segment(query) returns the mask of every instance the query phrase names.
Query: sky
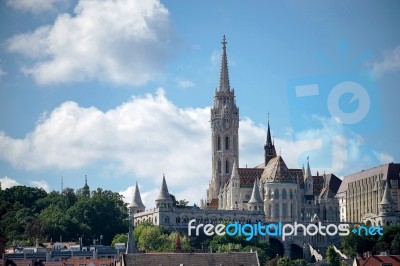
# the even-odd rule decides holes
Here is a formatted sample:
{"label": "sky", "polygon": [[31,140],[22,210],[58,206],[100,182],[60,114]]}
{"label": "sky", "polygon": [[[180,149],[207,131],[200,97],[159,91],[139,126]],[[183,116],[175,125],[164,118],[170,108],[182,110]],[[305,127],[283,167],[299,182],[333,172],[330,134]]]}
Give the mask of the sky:
{"label": "sky", "polygon": [[262,162],[268,115],[277,151],[282,156],[289,168],[299,168],[309,160],[313,173],[333,173],[340,177],[386,163],[400,161],[399,137],[400,61],[400,3],[396,1],[250,1],[157,1],[121,0],[87,1],[47,0],[8,0],[0,2],[0,180],[3,189],[17,185],[41,187],[48,191],[61,190],[61,179],[64,187],[82,188],[86,174],[91,190],[99,187],[122,193],[128,203],[132,199],[134,184],[138,182],[145,208],[152,208],[164,174],[170,191],[178,199],[186,199],[197,204],[205,195],[211,175],[210,109],[219,79],[222,35],[226,35],[230,82],[234,89],[240,113],[239,144],[239,167],[253,167]]}

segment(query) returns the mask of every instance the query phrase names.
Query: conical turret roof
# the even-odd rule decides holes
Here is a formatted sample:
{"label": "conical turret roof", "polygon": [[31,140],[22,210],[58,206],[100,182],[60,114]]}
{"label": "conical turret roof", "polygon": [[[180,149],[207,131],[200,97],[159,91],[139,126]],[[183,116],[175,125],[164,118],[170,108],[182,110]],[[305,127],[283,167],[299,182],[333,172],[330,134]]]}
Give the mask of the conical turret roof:
{"label": "conical turret roof", "polygon": [[380,205],[391,205],[395,204],[395,203],[392,197],[391,193],[389,189],[389,180],[387,180],[386,183],[385,188]]}
{"label": "conical turret roof", "polygon": [[234,160],[232,170],[231,178],[232,180],[235,179],[241,179],[239,178],[238,169],[236,164],[236,160]]}
{"label": "conical turret roof", "polygon": [[135,190],[134,192],[132,201],[129,206],[130,208],[135,207],[143,209],[145,209],[145,207],[142,201],[138,186],[137,181],[136,184]]}
{"label": "conical turret roof", "polygon": [[162,185],[161,186],[160,191],[157,198],[156,197],[156,201],[161,201],[172,202],[172,198],[170,196],[166,182],[165,177],[165,175],[163,175]]}
{"label": "conical turret roof", "polygon": [[262,204],[263,202],[260,195],[258,183],[258,179],[256,177],[254,184],[252,194],[250,199],[248,203],[251,204],[258,203],[256,204],[260,203]]}

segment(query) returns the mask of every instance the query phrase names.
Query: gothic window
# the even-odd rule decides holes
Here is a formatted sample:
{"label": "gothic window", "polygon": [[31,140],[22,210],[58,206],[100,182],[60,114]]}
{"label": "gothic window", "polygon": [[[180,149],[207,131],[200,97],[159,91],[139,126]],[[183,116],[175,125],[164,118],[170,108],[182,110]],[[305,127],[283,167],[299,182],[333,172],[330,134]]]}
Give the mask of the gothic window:
{"label": "gothic window", "polygon": [[226,160],[225,165],[225,173],[229,173],[229,162],[230,161]]}
{"label": "gothic window", "polygon": [[279,218],[279,210],[280,212],[279,207],[279,203],[275,203],[275,207],[274,214],[275,218]]}
{"label": "gothic window", "polygon": [[275,199],[279,199],[279,193],[278,189],[275,189],[274,193],[274,197]]}
{"label": "gothic window", "polygon": [[286,203],[283,203],[282,206],[282,217],[284,220],[287,216],[287,207]]}
{"label": "gothic window", "polygon": [[221,138],[219,135],[217,138],[217,150],[221,150]]}
{"label": "gothic window", "polygon": [[221,174],[221,167],[222,169],[221,165],[221,161],[219,160],[218,159],[218,164],[217,169],[218,167],[218,173]]}
{"label": "gothic window", "polygon": [[292,199],[293,197],[292,190],[290,188],[289,194],[289,198]]}
{"label": "gothic window", "polygon": [[228,150],[229,150],[229,138],[227,135],[225,138],[225,149]]}
{"label": "gothic window", "polygon": [[283,189],[282,194],[282,199],[286,199],[287,195],[286,193],[286,189]]}

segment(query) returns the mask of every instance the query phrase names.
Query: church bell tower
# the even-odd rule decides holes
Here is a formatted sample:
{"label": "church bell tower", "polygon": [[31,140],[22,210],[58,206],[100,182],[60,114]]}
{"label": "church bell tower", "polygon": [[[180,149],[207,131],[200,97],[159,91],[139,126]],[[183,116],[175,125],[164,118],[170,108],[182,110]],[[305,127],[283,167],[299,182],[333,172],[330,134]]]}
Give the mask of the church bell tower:
{"label": "church bell tower", "polygon": [[209,185],[207,196],[207,202],[210,203],[212,199],[217,199],[220,190],[231,176],[234,163],[239,166],[238,134],[239,124],[239,109],[236,105],[234,90],[230,88],[228,66],[226,48],[227,41],[223,35],[222,46],[221,65],[219,87],[215,89],[214,102],[211,112],[211,124],[212,134],[211,138],[212,148],[212,179]]}

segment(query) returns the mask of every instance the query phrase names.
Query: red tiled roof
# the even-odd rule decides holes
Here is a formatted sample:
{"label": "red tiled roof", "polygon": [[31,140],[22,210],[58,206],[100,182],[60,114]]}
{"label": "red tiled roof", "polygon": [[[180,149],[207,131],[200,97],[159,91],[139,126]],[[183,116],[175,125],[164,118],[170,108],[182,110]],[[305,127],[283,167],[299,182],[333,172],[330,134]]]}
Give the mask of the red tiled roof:
{"label": "red tiled roof", "polygon": [[264,170],[263,168],[238,168],[238,171],[240,179],[240,186],[248,186],[252,187],[256,178],[260,179],[262,174]]}
{"label": "red tiled roof", "polygon": [[315,195],[319,195],[321,192],[324,186],[324,180],[323,176],[313,176],[313,194]]}
{"label": "red tiled roof", "polygon": [[212,199],[208,207],[212,209],[218,209],[218,198],[213,198],[215,199]]}
{"label": "red tiled roof", "polygon": [[362,266],[381,266],[382,263],[389,263],[393,266],[398,265],[400,265],[400,255],[374,255],[367,258],[368,259],[361,258],[357,258],[357,265]]}

